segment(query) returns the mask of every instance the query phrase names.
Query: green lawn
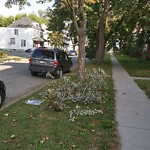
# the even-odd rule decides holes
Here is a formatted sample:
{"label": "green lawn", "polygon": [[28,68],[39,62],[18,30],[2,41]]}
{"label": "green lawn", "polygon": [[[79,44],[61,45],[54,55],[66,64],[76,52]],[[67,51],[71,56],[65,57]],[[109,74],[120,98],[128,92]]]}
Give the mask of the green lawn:
{"label": "green lawn", "polygon": [[121,54],[115,54],[115,56],[121,64],[127,71],[131,76],[140,77],[150,77],[150,60],[148,60],[140,59],[136,58]]}
{"label": "green lawn", "polygon": [[140,88],[144,90],[146,95],[150,98],[150,80],[135,80],[136,84],[137,83]]}
{"label": "green lawn", "polygon": [[18,61],[22,59],[21,57],[15,56],[8,56],[6,57],[0,57],[0,63],[2,63],[6,61],[12,61],[10,60]]}
{"label": "green lawn", "polygon": [[[0,149],[10,149],[33,150],[119,150],[119,141],[117,129],[117,124],[115,118],[115,103],[113,85],[111,74],[111,64],[108,56],[106,62],[102,65],[96,65],[92,62],[87,65],[85,69],[89,70],[94,68],[96,72],[100,67],[106,71],[109,76],[104,77],[107,84],[106,88],[96,88],[97,84],[102,82],[98,80],[95,85],[90,85],[94,87],[94,92],[98,92],[105,96],[100,103],[88,103],[74,102],[70,100],[65,101],[67,108],[63,110],[58,112],[48,107],[47,94],[47,89],[52,88],[52,84],[48,79],[49,85],[43,89],[29,96],[2,110],[0,114]],[[32,98],[37,99],[43,99],[46,101],[38,106],[30,105],[26,104],[25,101]],[[60,89],[60,84],[63,83],[63,79],[54,80],[53,87],[56,91]],[[65,75],[70,79],[69,81],[77,82],[76,76],[75,72]],[[76,113],[74,122],[69,121],[70,116],[69,113],[72,109]],[[97,113],[94,115],[86,114],[86,111],[90,109],[94,111],[101,110],[101,113]],[[82,85],[87,86],[89,80],[87,79]],[[77,109],[77,105],[82,111],[82,116],[79,109]],[[80,91],[80,88],[76,88],[75,91]],[[54,101],[57,97],[53,97],[52,100]]]}

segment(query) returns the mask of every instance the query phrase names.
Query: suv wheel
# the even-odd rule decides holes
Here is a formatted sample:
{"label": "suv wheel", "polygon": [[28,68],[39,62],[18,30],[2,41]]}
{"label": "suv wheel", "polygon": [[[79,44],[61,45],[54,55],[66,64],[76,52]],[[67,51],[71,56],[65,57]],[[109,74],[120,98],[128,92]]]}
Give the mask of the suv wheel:
{"label": "suv wheel", "polygon": [[31,71],[31,75],[33,76],[37,76],[38,74],[38,72]]}
{"label": "suv wheel", "polygon": [[1,90],[0,91],[0,109],[5,99],[5,92]]}
{"label": "suv wheel", "polygon": [[57,70],[55,75],[54,76],[55,79],[61,78],[63,75],[63,73],[62,68],[59,70]]}

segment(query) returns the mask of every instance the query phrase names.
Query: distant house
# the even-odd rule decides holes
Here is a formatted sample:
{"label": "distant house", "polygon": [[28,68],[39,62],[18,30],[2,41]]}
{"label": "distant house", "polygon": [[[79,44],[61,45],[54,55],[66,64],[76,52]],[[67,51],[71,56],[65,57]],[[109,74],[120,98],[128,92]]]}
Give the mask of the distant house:
{"label": "distant house", "polygon": [[[0,49],[8,49],[22,50],[29,49],[42,46],[45,46],[47,39],[45,39],[45,37],[47,38],[47,32],[44,31],[38,23],[26,17],[23,18],[15,21],[11,24],[6,27],[0,27]],[[48,42],[46,46],[49,44]]]}

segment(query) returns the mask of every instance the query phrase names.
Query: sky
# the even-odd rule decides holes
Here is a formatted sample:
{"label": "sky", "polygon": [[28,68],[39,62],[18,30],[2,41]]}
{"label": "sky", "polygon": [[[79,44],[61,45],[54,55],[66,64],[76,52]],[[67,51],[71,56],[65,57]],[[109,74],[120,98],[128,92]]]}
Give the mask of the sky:
{"label": "sky", "polygon": [[6,8],[4,4],[5,4],[6,0],[0,0],[0,15],[3,15],[4,17],[15,16],[18,14],[23,14],[21,13],[29,14],[33,12],[37,13],[39,9],[40,10],[45,10],[48,8],[46,7],[51,7],[53,3],[49,3],[51,2],[48,3],[42,4],[36,4],[36,0],[28,0],[31,4],[30,8],[29,6],[25,6],[25,9],[21,10],[20,11],[18,6],[12,6],[12,8]]}

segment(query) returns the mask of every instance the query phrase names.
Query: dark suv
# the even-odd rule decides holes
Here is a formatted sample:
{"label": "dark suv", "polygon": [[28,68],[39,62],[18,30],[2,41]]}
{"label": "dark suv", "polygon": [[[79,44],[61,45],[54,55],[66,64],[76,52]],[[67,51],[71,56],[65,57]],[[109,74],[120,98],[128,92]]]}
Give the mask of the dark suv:
{"label": "dark suv", "polygon": [[40,73],[50,73],[54,78],[58,78],[61,77],[64,72],[70,72],[71,69],[73,64],[72,61],[64,51],[56,49],[38,48],[33,51],[33,52],[30,59],[29,60],[29,70],[33,76],[37,76]]}
{"label": "dark suv", "polygon": [[0,82],[0,109],[6,97],[6,88],[3,81],[1,79]]}

